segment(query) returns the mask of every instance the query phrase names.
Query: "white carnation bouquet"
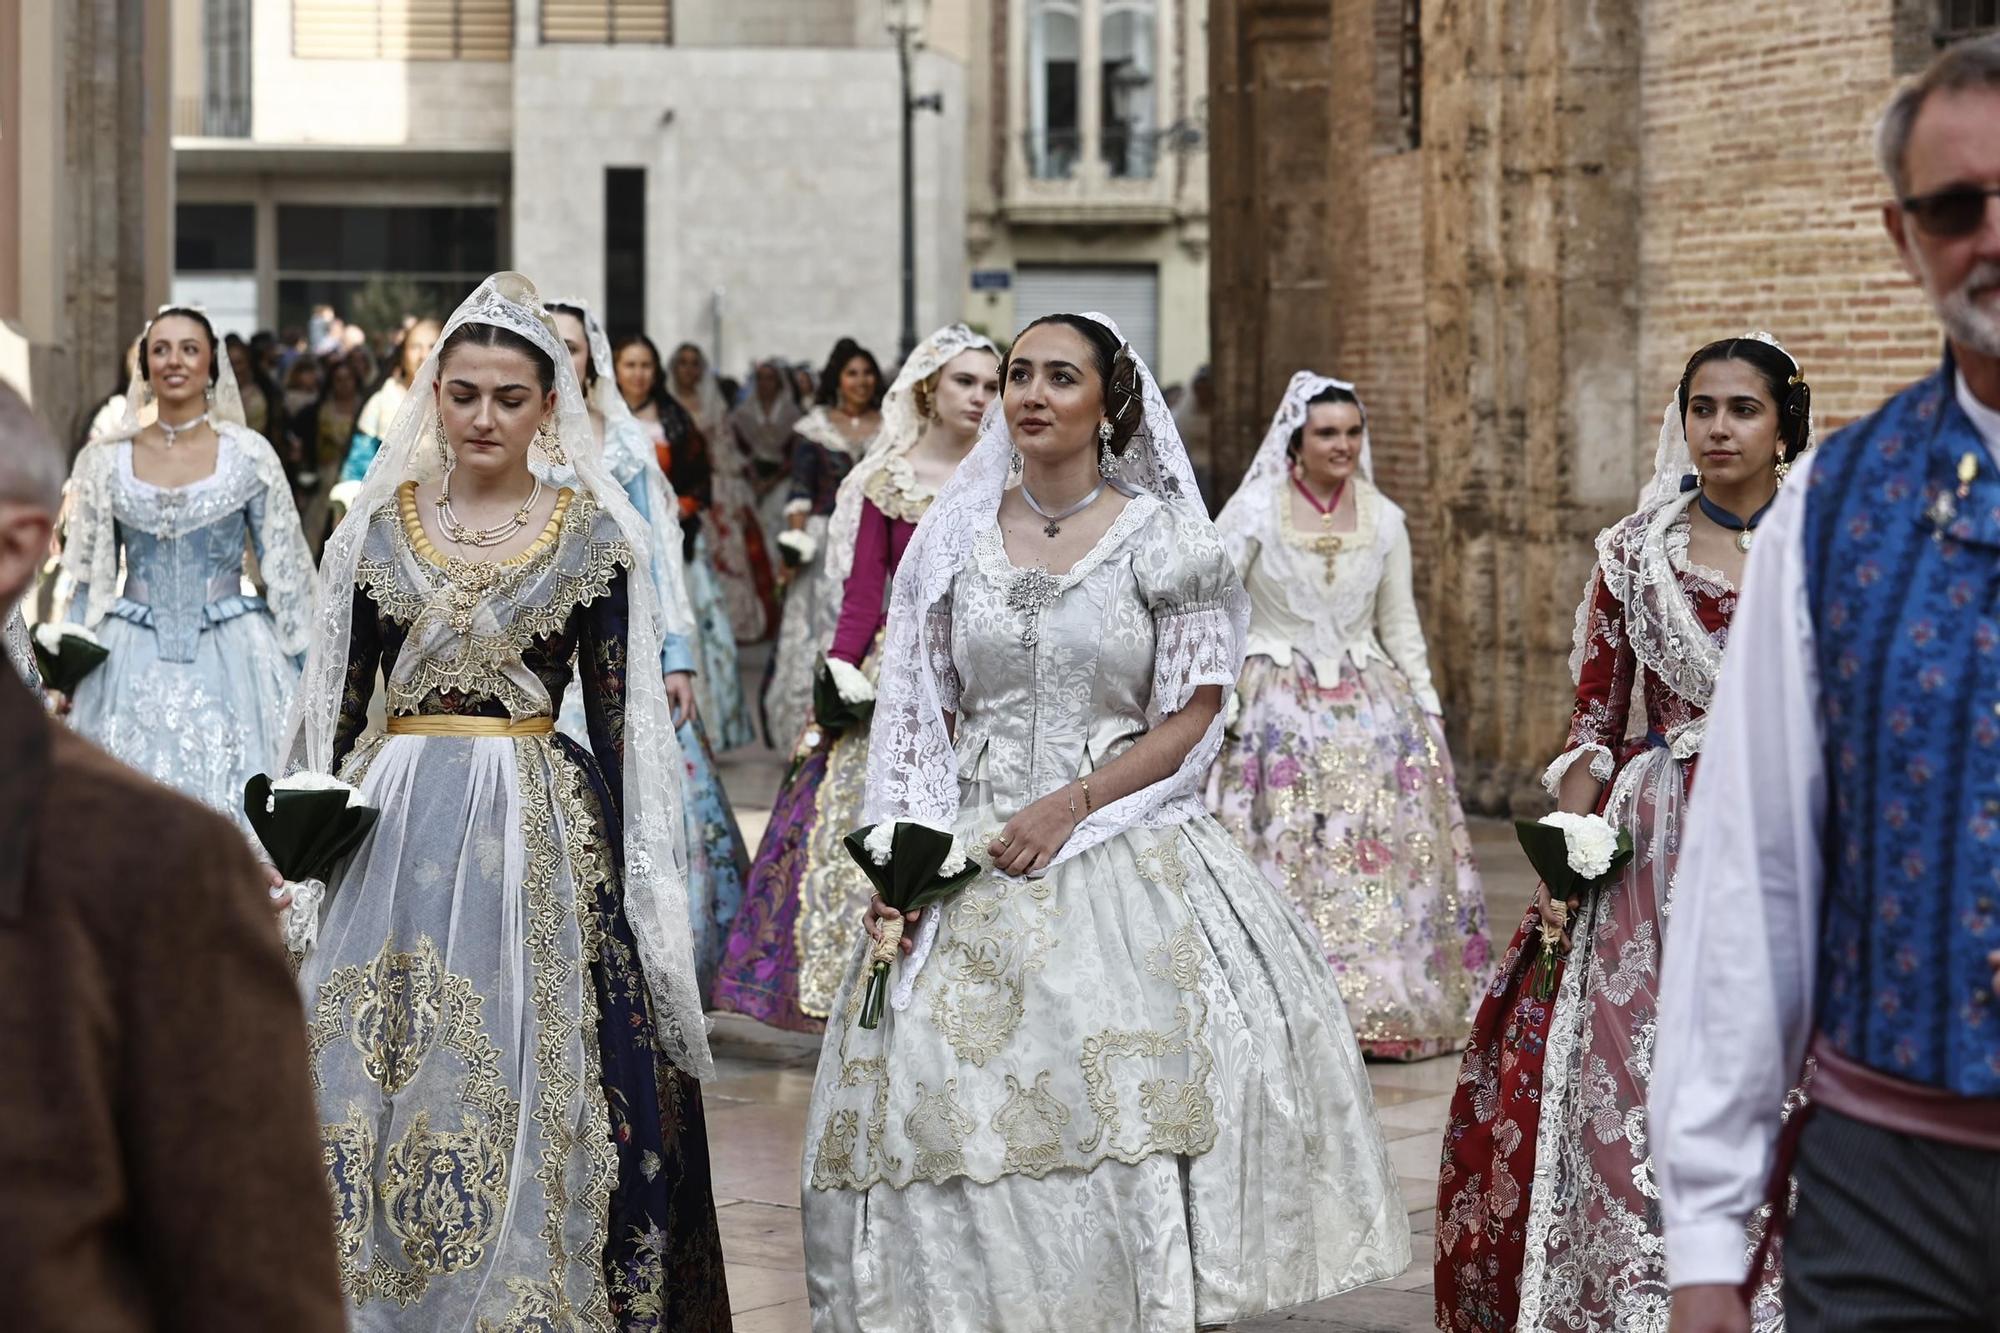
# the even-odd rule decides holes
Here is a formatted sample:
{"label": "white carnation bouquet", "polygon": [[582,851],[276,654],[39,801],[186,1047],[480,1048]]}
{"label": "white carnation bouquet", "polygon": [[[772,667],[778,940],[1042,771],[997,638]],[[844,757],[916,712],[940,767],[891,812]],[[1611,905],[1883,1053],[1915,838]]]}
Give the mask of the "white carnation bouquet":
{"label": "white carnation bouquet", "polygon": [[825,730],[836,735],[864,726],[871,718],[876,696],[874,685],[863,671],[847,661],[823,654],[816,669],[813,691],[814,720]]}
{"label": "white carnation bouquet", "polygon": [[105,661],[109,654],[106,646],[89,628],[73,623],[43,623],[34,627],[31,638],[36,665],[44,687],[66,696],[72,695],[83,680]]}
{"label": "white carnation bouquet", "polygon": [[1552,997],[1558,978],[1557,965],[1567,953],[1562,940],[1569,902],[1601,888],[1621,872],[1634,856],[1630,833],[1615,829],[1600,815],[1556,812],[1535,821],[1516,820],[1517,840],[1549,892],[1555,923],[1543,922],[1540,934],[1542,949],[1535,968],[1531,991],[1537,999]]}
{"label": "white carnation bouquet", "polygon": [[[844,845],[884,903],[905,915],[944,902],[971,881],[984,866],[972,844],[940,828],[912,820],[897,820],[859,828],[845,836]],[[903,933],[904,916],[884,919],[871,956],[871,971],[857,1022],[866,1030],[877,1027],[887,1002],[889,969],[896,959]]]}
{"label": "white carnation bouquet", "polygon": [[818,542],[807,531],[789,529],[780,533],[776,540],[781,558],[787,567],[798,568],[811,563],[818,553]]}

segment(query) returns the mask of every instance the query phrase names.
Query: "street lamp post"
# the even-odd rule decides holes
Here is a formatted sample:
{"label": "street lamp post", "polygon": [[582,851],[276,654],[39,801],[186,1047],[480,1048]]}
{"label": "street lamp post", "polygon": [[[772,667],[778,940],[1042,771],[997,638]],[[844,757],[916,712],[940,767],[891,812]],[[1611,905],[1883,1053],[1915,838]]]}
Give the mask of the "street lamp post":
{"label": "street lamp post", "polygon": [[912,92],[912,55],[922,48],[922,21],[929,0],[895,0],[888,30],[896,41],[899,65],[901,106],[901,308],[900,357],[906,360],[916,347],[915,226],[913,161],[914,116],[918,110],[943,111],[942,95],[935,93],[915,97]]}

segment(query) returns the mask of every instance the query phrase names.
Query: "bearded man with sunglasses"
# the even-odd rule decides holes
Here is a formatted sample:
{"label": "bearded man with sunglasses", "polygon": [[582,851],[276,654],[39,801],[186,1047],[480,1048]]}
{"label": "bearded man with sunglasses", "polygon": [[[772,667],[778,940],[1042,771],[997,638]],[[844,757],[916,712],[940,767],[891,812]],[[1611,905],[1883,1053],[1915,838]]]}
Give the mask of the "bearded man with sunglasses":
{"label": "bearded man with sunglasses", "polygon": [[[1771,1276],[1743,1253],[1746,1220],[1790,1178],[1798,1193],[1783,1245],[1783,1299],[1789,1331],[2000,1330],[2000,589],[2000,34],[1956,44],[1892,102],[1878,130],[1878,154],[1894,195],[1883,216],[1903,263],[1935,307],[1947,344],[1940,368],[1797,463],[1757,539],[1713,705],[1674,906],[1674,947],[1665,954],[1649,1115],[1661,1196],[1674,1333],[1745,1333],[1745,1293]],[[1783,1100],[1809,1054],[1815,1063],[1807,1107],[1780,1125]]]}

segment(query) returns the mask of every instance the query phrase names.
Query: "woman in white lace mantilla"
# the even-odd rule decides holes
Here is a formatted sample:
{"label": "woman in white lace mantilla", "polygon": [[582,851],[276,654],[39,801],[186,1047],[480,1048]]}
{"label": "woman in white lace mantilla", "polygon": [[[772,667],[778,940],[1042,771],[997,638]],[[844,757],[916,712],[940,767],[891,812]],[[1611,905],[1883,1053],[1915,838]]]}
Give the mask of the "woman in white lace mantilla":
{"label": "woman in white lace mantilla", "polygon": [[[291,755],[293,767],[342,776],[381,812],[377,826],[331,883],[317,942],[301,965],[342,1275],[359,1331],[556,1327],[597,1331],[725,1328],[727,1309],[698,1085],[711,1068],[685,904],[681,763],[661,660],[661,635],[686,626],[663,618],[648,529],[607,470],[567,348],[528,280],[506,272],[487,279],[454,314],[414,380],[350,513],[329,543]],[[555,713],[575,663],[589,743],[556,733]],[[367,734],[368,705],[379,668],[387,689],[387,733]]]}
{"label": "woman in white lace mantilla", "polygon": [[1302,370],[1294,376],[1244,481],[1216,521],[1222,540],[1245,583],[1252,607],[1247,658],[1222,751],[1208,778],[1207,803],[1318,934],[1365,1051],[1379,1058],[1422,1059],[1459,1046],[1490,969],[1483,893],[1463,815],[1413,595],[1409,537],[1403,511],[1373,486],[1366,413],[1350,384]]}
{"label": "woman in white lace mantilla", "polygon": [[[139,359],[120,428],[84,447],[72,472],[63,559],[65,582],[75,588],[69,617],[97,633],[110,655],[77,689],[69,715],[72,726],[131,766],[243,822],[242,793],[248,778],[277,769],[287,713],[307,642],[315,582],[314,566],[280,461],[268,441],[245,426],[233,372],[205,315],[195,309],[168,307],[155,316],[139,339]],[[261,592],[246,579],[246,538],[254,551]]]}
{"label": "woman in white lace mantilla", "polygon": [[[1747,552],[1789,463],[1811,445],[1810,392],[1792,358],[1764,334],[1710,343],[1692,357],[1663,418],[1655,471],[1636,512],[1598,535],[1596,568],[1578,612],[1572,670],[1578,684],[1568,744],[1544,779],[1563,811],[1599,813],[1632,838],[1635,857],[1617,879],[1582,901],[1554,905],[1540,889],[1475,1022],[1447,1129],[1439,1202],[1437,1293],[1440,1311],[1506,1308],[1517,1285],[1519,1330],[1665,1333],[1670,1305],[1659,1205],[1645,1118],[1660,971],[1687,805]],[[1528,983],[1537,957],[1559,926],[1567,931],[1567,957],[1552,1005],[1539,1000]],[[1783,1328],[1773,1275],[1752,1311],[1760,1333]],[[1636,687],[1644,702],[1644,736],[1628,740],[1629,706]],[[1466,1315],[1446,1328],[1486,1329]],[[1513,1096],[1522,1087],[1539,1093],[1529,1102]]]}
{"label": "woman in white lace mantilla", "polygon": [[1015,341],[1003,378],[1003,407],[923,519],[896,575],[871,740],[869,817],[921,821],[978,841],[995,866],[921,921],[879,1029],[855,1025],[870,942],[859,938],[829,1025],[808,1117],[804,1168],[808,1286],[817,1330],[1195,1330],[1399,1274],[1408,1261],[1408,1222],[1337,985],[1308,933],[1200,803],[1200,782],[1221,741],[1220,699],[1241,665],[1248,605],[1207,516],[1157,385],[1101,315],[1037,320]]}

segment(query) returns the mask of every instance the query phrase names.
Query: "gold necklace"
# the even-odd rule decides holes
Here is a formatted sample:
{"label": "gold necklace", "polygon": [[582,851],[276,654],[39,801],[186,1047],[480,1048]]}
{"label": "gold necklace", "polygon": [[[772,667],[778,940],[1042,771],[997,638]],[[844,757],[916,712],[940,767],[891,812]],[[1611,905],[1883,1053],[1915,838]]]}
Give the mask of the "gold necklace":
{"label": "gold necklace", "polygon": [[540,476],[535,476],[533,486],[528,496],[507,520],[488,528],[472,528],[460,521],[451,508],[450,489],[450,474],[447,470],[435,506],[440,528],[448,539],[458,545],[482,548],[502,544],[525,527],[534,508],[543,492],[543,484]]}

